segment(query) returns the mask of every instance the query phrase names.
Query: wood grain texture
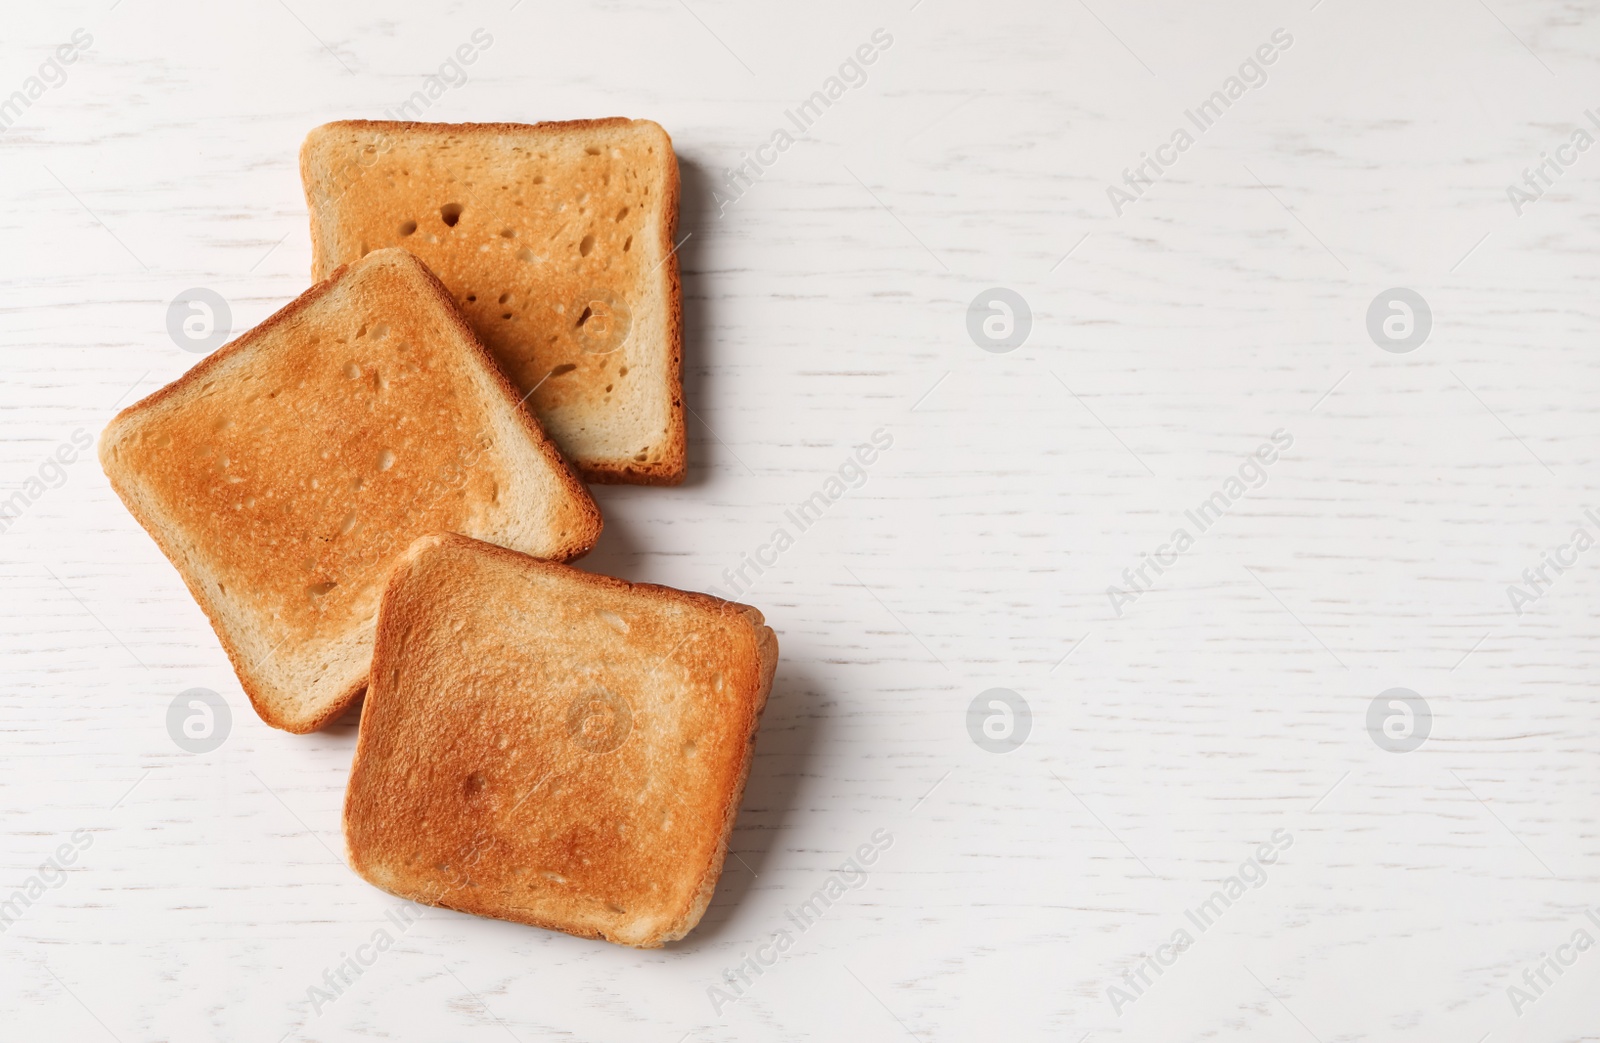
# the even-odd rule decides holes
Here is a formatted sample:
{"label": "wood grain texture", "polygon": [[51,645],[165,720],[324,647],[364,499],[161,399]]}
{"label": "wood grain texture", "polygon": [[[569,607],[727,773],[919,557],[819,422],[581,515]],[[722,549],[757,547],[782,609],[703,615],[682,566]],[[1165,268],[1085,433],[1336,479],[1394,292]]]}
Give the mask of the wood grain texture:
{"label": "wood grain texture", "polygon": [[[1508,992],[1600,907],[1600,702],[1594,691],[1599,550],[1588,549],[1518,616],[1506,592],[1600,508],[1596,151],[1580,152],[1520,214],[1506,190],[1573,134],[1600,97],[1600,32],[1587,8],[1544,1],[1183,5],[1168,0],[759,6],[720,2],[212,5],[127,1],[14,11],[0,46],[0,102],[82,26],[94,41],[0,136],[1,500],[24,491],[26,508],[0,534],[0,900],[33,880],[40,897],[0,934],[0,1015],[19,1037],[294,1039],[875,1040],[905,1038],[1575,1041],[1600,1038],[1600,955],[1589,950],[1518,1014]],[[666,126],[682,159],[689,479],[681,488],[597,488],[606,530],[586,569],[709,591],[787,527],[794,540],[738,597],[761,608],[784,647],[723,883],[695,934],[652,954],[437,911],[397,928],[395,904],[344,866],[338,825],[354,720],[312,737],[276,734],[254,718],[199,610],[84,452],[58,469],[47,457],[197,361],[168,335],[167,304],[191,286],[216,289],[243,331],[306,288],[311,250],[295,155],[307,129],[334,118],[378,118],[410,96],[480,27],[494,39],[424,118],[527,121],[627,114]],[[1280,428],[1294,444],[1118,617],[1106,595]],[[1281,27],[1294,42],[1118,217],[1106,195]],[[892,38],[811,127],[729,203],[724,179],[881,28]],[[1414,288],[1432,307],[1432,335],[1407,355],[1380,351],[1366,330],[1369,304],[1389,287]],[[968,304],[989,287],[1010,287],[1031,305],[1032,335],[1014,352],[982,352],[967,334]],[[1431,736],[1413,753],[1386,753],[1367,732],[1368,705],[1393,686],[1417,691],[1433,711]],[[967,705],[990,687],[1015,690],[1033,711],[1025,745],[992,755],[968,738]],[[229,700],[233,727],[215,752],[186,754],[168,737],[168,706],[196,686]],[[1293,844],[1203,933],[1187,918],[1281,829]],[[892,839],[858,883],[803,932],[788,917],[880,831]],[[881,429],[893,443],[803,531],[788,518]],[[706,991],[788,925],[796,944],[719,1011]],[[308,992],[383,928],[394,942],[329,1004]],[[1107,995],[1133,975],[1186,925],[1194,943],[1126,1006]],[[39,872],[63,843],[74,864]]]}

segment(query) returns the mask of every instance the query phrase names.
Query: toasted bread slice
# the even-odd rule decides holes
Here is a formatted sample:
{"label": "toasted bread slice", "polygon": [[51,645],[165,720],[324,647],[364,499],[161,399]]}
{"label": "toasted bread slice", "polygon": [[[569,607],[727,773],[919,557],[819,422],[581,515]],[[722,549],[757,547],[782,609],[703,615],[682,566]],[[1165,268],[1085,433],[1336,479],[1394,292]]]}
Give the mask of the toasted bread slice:
{"label": "toasted bread slice", "polygon": [[682,296],[674,244],[679,194],[678,168],[669,136],[654,122],[616,118],[528,125],[342,121],[318,127],[305,139],[300,160],[310,213],[315,279],[380,247],[403,245],[435,270],[561,449],[589,481],[674,485],[685,475],[685,435],[681,388]]}
{"label": "toasted bread slice", "polygon": [[179,571],[217,633],[257,713],[272,726],[301,733],[318,728],[343,710],[365,687],[381,590],[393,563],[420,533],[453,529],[551,558],[571,558],[592,548],[601,526],[598,510],[427,269],[404,250],[382,250],[338,271],[234,342],[217,350],[181,378],[115,416],[101,437],[98,455],[113,487]]}
{"label": "toasted bread slice", "polygon": [[451,534],[420,538],[396,568],[382,602],[373,669],[343,814],[351,866],[384,891],[420,902],[649,949],[680,938],[700,921],[718,878],[749,766],[755,729],[777,666],[777,641],[758,610],[699,594],[602,577]]}

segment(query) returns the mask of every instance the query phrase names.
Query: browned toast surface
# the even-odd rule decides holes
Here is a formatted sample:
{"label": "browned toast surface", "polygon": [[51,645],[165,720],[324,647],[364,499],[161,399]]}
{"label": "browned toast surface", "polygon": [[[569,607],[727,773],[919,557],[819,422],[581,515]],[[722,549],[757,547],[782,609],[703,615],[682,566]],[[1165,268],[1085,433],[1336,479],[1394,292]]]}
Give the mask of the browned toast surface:
{"label": "browned toast surface", "polygon": [[311,218],[315,278],[380,247],[403,245],[433,268],[569,459],[588,480],[664,484],[681,481],[685,472],[685,437],[681,390],[682,311],[678,264],[674,247],[680,185],[670,137],[654,122],[618,118],[533,124],[445,124],[384,121],[340,121],[313,129],[302,147],[301,166]]}
{"label": "browned toast surface", "polygon": [[99,458],[116,491],[178,569],[215,628],[257,712],[274,727],[307,732],[327,722],[355,698],[366,682],[380,593],[392,564],[418,534],[454,529],[552,558],[571,558],[592,548],[600,528],[598,511],[425,267],[402,249],[371,254],[312,289],[176,381],[118,414],[102,435]]}
{"label": "browned toast surface", "polygon": [[395,895],[451,908],[646,948],[681,937],[697,923],[711,897],[750,763],[754,732],[776,668],[777,641],[755,609],[696,594],[602,577],[443,533],[421,539],[396,569],[383,601],[373,669],[345,806],[345,829],[351,864],[364,878]]}

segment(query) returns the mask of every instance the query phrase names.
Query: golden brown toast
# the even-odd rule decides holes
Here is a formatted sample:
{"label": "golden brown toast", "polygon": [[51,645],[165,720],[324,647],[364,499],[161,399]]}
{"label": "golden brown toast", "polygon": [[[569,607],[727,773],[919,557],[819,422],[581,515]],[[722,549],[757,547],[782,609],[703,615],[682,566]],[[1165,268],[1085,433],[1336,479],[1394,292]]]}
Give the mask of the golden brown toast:
{"label": "golden brown toast", "polygon": [[777,641],[757,610],[704,595],[597,576],[449,533],[420,538],[393,571],[380,614],[373,669],[345,804],[344,825],[351,866],[372,884],[406,899],[645,948],[681,938],[699,922],[717,881],[750,763],[754,733],[777,666]]}
{"label": "golden brown toast", "polygon": [[183,377],[121,412],[100,438],[99,457],[115,491],[175,565],[216,631],[258,715],[275,727],[305,733],[328,723],[366,686],[381,591],[394,562],[419,534],[457,530],[543,556],[565,560],[590,550],[601,531],[599,511],[426,267],[402,249],[375,252],[314,287],[254,329],[208,356]]}
{"label": "golden brown toast", "polygon": [[685,437],[681,385],[682,305],[674,243],[679,193],[678,169],[669,136],[654,122],[616,118],[570,122],[455,124],[345,120],[313,129],[301,149],[301,167],[311,218],[315,279],[377,248],[400,245],[418,255],[439,275],[477,332],[522,392],[552,438],[588,481],[675,484],[685,475]]}

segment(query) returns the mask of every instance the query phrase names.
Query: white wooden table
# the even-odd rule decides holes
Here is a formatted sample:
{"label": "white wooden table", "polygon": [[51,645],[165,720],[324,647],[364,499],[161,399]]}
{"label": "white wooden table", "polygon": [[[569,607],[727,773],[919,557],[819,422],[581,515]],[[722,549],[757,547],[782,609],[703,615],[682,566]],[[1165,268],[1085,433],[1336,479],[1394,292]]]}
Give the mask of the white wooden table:
{"label": "white wooden table", "polygon": [[[1564,1041],[1600,1038],[1600,952],[1563,946],[1600,935],[1599,549],[1573,546],[1574,529],[1598,539],[1600,150],[1562,150],[1600,102],[1600,34],[1591,5],[1535,0],[1184,4],[1176,0],[746,5],[717,0],[426,4],[121,2],[12,5],[0,54],[0,181],[0,503],[21,503],[0,537],[0,904],[24,896],[0,937],[0,1038],[24,1040],[805,1040],[983,1039]],[[355,722],[302,738],[260,724],[180,579],[111,493],[87,445],[113,412],[196,362],[167,332],[168,302],[193,287],[221,294],[238,333],[306,287],[311,257],[295,153],[312,125],[392,110],[440,74],[428,120],[527,120],[620,114],[655,118],[673,133],[683,169],[691,479],[679,489],[599,488],[606,532],[586,568],[708,590],[787,525],[796,541],[743,592],[779,630],[783,657],[725,874],[701,928],[654,954],[436,910],[401,931],[390,899],[344,866],[338,817]],[[190,754],[168,736],[167,707],[189,688],[215,690],[233,711],[220,748]],[[785,518],[879,429],[893,444],[802,533]],[[875,835],[888,847],[814,923],[793,914]],[[1021,296],[1032,315],[1025,342],[1003,351],[1004,314],[968,310],[991,287]],[[711,991],[783,928],[795,944],[729,1001]],[[841,81],[793,148],[764,147],[830,75]],[[332,971],[382,929],[395,943],[326,1003]],[[974,722],[968,705],[998,687],[1029,709]],[[1419,347],[1421,310],[1368,309],[1393,287],[1419,294],[1432,320]],[[439,66],[480,28],[492,39],[461,72]],[[749,154],[772,162],[733,193],[723,174]],[[873,64],[839,70],[865,44]]]}

